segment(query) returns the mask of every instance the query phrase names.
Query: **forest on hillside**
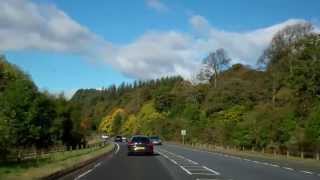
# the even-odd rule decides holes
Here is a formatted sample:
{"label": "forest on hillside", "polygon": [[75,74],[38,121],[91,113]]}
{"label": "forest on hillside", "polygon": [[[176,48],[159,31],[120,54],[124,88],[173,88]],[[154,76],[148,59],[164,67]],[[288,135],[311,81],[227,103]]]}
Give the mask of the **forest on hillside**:
{"label": "forest on hillside", "polygon": [[207,143],[227,146],[266,149],[319,152],[320,146],[320,35],[314,32],[311,23],[301,23],[288,26],[276,34],[268,47],[257,61],[259,68],[238,64],[229,65],[231,60],[228,56],[227,50],[219,49],[209,54],[203,61],[203,66],[194,81],[186,80],[178,76],[168,77],[152,80],[138,80],[132,83],[123,83],[118,86],[113,85],[102,90],[90,89],[79,89],[69,101],[62,95],[52,95],[47,92],[40,91],[28,75],[14,65],[9,63],[4,56],[0,56],[0,159],[5,159],[9,155],[28,149],[39,151],[56,146],[65,146],[69,148],[84,146],[89,136],[94,133],[99,133],[113,136],[119,134],[129,136],[135,134],[158,135],[167,140],[180,140],[180,129],[187,129],[186,141],[190,143]]}
{"label": "forest on hillside", "polygon": [[180,129],[187,129],[186,140],[190,143],[194,142],[216,144],[224,146],[243,147],[247,148],[301,151],[315,152],[320,150],[320,35],[314,32],[311,23],[301,23],[285,27],[274,36],[270,44],[258,60],[255,68],[240,64],[229,65],[231,60],[227,54],[227,50],[219,49],[211,53],[203,61],[203,67],[197,76],[197,82],[191,82],[180,77],[165,77],[157,80],[139,81],[118,86],[111,86],[102,90],[90,89],[81,89],[76,92],[70,102],[77,111],[77,115],[89,129],[112,136],[120,134],[129,136],[135,134],[159,135],[166,140],[180,140]]}

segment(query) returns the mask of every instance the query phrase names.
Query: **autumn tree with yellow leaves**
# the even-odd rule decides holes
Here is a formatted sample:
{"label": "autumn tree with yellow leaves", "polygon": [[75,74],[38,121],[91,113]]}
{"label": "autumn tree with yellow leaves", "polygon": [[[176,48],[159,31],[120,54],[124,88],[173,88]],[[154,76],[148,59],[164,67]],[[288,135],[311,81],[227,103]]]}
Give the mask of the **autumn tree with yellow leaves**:
{"label": "autumn tree with yellow leaves", "polygon": [[115,110],[111,113],[112,114],[106,116],[101,122],[99,128],[100,132],[105,133],[109,135],[116,135],[120,133],[121,133],[121,128],[125,121],[127,120],[128,116],[126,112],[123,109],[119,108]]}

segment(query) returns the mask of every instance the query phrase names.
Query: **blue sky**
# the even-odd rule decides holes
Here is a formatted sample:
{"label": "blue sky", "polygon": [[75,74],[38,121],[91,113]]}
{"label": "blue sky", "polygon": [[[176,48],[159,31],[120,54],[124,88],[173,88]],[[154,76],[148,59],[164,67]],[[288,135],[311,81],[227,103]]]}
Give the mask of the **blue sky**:
{"label": "blue sky", "polygon": [[[46,89],[54,93],[64,91],[68,94],[79,88],[98,88],[112,84],[119,84],[123,81],[130,82],[135,79],[148,79],[168,75],[179,74],[183,76],[190,77],[194,68],[208,52],[220,47],[225,48],[232,58],[234,63],[239,62],[249,64],[253,64],[259,54],[265,48],[275,32],[288,25],[305,21],[310,21],[318,27],[320,15],[320,1],[316,0],[303,1],[293,0],[267,0],[263,1],[247,0],[238,1],[186,0],[152,0],[118,1],[92,0],[88,1],[70,0],[5,0],[0,7],[0,19],[8,28],[0,27],[0,39],[4,39],[4,45],[0,46],[0,51],[5,53],[9,61],[15,63],[32,76],[37,85],[42,89]],[[1,34],[2,28],[9,32]],[[10,10],[4,12],[5,8]]]}

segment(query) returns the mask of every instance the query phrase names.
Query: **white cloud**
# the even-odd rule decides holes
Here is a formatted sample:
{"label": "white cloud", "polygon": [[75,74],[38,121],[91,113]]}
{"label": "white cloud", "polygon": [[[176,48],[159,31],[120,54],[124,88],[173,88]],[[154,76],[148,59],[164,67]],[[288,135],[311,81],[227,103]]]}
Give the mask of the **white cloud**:
{"label": "white cloud", "polygon": [[166,5],[159,0],[146,0],[146,2],[147,6],[151,8],[156,10],[157,11],[161,12],[168,11],[169,9]]}
{"label": "white cloud", "polygon": [[[218,29],[211,25],[207,19],[199,15],[191,16],[189,22],[195,31],[188,33],[183,33],[176,31],[149,31],[139,37],[133,42],[123,45],[118,46],[110,43],[92,32],[87,28],[81,25],[55,6],[44,4],[37,4],[29,0],[1,0],[0,7],[0,51],[9,51],[30,50],[66,53],[74,53],[94,59],[101,60],[106,63],[111,65],[123,73],[132,78],[147,79],[170,75],[174,75],[179,74],[189,78],[196,70],[204,56],[218,48],[224,48],[229,54],[235,63],[240,62],[246,64],[254,65],[265,47],[266,48],[274,34],[287,25],[305,21],[297,19],[291,19],[281,23],[267,27],[245,32],[230,32]],[[146,2],[151,7],[163,9],[167,7],[159,1],[150,0]]]}
{"label": "white cloud", "polygon": [[232,63],[241,63],[251,65],[255,65],[257,60],[262,53],[263,50],[267,47],[275,33],[284,27],[296,23],[303,22],[305,20],[293,19],[271,26],[246,32],[229,32],[218,29],[210,25],[208,21],[203,17],[198,15],[190,18],[190,23],[196,32],[188,34],[174,31],[162,32],[149,32],[143,35],[134,42],[118,48],[111,57],[109,53],[105,58],[110,63],[128,76],[141,79],[148,79],[168,75],[179,74],[189,79],[198,69],[202,58],[210,52],[220,48],[224,48],[233,60]]}
{"label": "white cloud", "polygon": [[93,51],[94,48],[99,48],[104,42],[96,35],[92,33],[85,27],[81,25],[72,19],[66,14],[52,5],[40,5],[28,0],[1,0],[0,7],[0,51],[15,50],[24,50],[26,49],[47,51],[66,52],[89,54]]}
{"label": "white cloud", "polygon": [[[267,27],[246,32],[238,33],[240,32],[229,32],[218,29],[208,24],[204,17],[199,16],[195,16],[191,18],[191,24],[195,30],[200,31],[201,36],[196,39],[196,46],[199,51],[209,52],[219,48],[224,48],[229,54],[233,60],[233,63],[242,63],[252,65],[254,65],[264,49],[267,47],[275,33],[277,32],[286,26],[306,21],[298,19],[291,19],[281,23]],[[202,23],[194,23],[196,22],[204,22]],[[203,24],[205,25],[198,25]]]}
{"label": "white cloud", "polygon": [[198,15],[193,15],[195,16],[192,16],[189,20],[190,23],[194,29],[198,31],[204,33],[211,29],[209,22],[202,16]]}
{"label": "white cloud", "polygon": [[173,31],[167,32],[149,32],[145,34],[141,37],[135,41],[129,44],[122,47],[118,48],[117,52],[110,57],[110,54],[106,54],[106,59],[117,68],[119,69],[128,76],[143,79],[153,78],[167,75],[171,75],[178,74],[187,75],[194,67],[194,56],[192,51],[190,51],[192,44],[192,39],[188,37],[188,35],[183,34]]}

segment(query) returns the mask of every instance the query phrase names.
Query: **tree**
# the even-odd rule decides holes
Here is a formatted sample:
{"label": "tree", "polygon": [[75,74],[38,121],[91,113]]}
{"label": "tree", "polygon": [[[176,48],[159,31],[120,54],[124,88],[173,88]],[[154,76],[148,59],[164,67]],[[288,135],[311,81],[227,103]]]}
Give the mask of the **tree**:
{"label": "tree", "polygon": [[47,148],[53,144],[53,140],[54,140],[52,131],[52,127],[55,117],[56,117],[55,106],[52,99],[49,98],[49,95],[45,94],[39,94],[34,100],[32,104],[32,106],[30,110],[29,109],[30,113],[31,124],[35,127],[34,133],[34,143],[37,149]]}
{"label": "tree", "polygon": [[[283,81],[283,73],[280,72],[288,71],[292,76],[293,70],[293,63],[292,59],[294,58],[294,54],[289,52],[295,52],[296,50],[292,45],[302,39],[312,34],[312,30],[313,28],[311,24],[307,22],[302,22],[293,25],[289,25],[284,28],[275,34],[268,48],[264,51],[262,56],[259,59],[257,63],[266,67],[267,67],[267,71],[270,75],[272,83],[272,102],[274,106],[275,104],[277,91],[280,89]],[[285,69],[288,67],[288,70]]]}
{"label": "tree", "polygon": [[111,114],[105,117],[100,124],[99,128],[100,132],[106,133],[109,135],[115,135],[119,134],[122,126],[127,119],[127,115],[125,111],[123,109],[119,108],[115,110],[114,110]]}
{"label": "tree", "polygon": [[312,33],[313,28],[312,24],[308,22],[301,22],[291,25],[289,25],[285,27],[276,33],[272,39],[270,44],[268,48],[263,52],[262,56],[258,59],[258,64],[270,65],[277,61],[276,56],[280,53],[284,51],[292,44],[313,33],[313,31]]}
{"label": "tree", "polygon": [[20,153],[21,151],[35,147],[38,150],[50,148],[53,145],[62,143],[68,146],[74,147],[85,143],[85,139],[84,134],[81,129],[81,122],[77,120],[81,116],[73,109],[75,116],[71,117],[71,113],[69,103],[62,95],[56,96],[51,95],[47,92],[40,92],[29,76],[19,69],[18,67],[7,62],[4,56],[0,56],[0,155],[0,159],[5,159],[8,154],[16,152]]}
{"label": "tree", "polygon": [[162,112],[166,112],[170,110],[173,104],[173,102],[174,98],[175,98],[173,94],[166,93],[162,93],[164,94],[161,94],[157,96],[156,97],[154,102],[155,108],[157,111]]}
{"label": "tree", "polygon": [[200,68],[200,72],[196,75],[196,79],[192,81],[196,81],[193,83],[198,83],[200,80],[200,83],[204,83],[204,84],[209,82],[211,78],[214,73],[212,67],[211,69],[210,65],[203,63]]}
{"label": "tree", "polygon": [[33,118],[36,112],[32,111],[33,103],[34,99],[37,98],[37,92],[36,88],[33,83],[27,80],[20,80],[20,79],[13,82],[10,82],[0,96],[0,116],[4,122],[2,123],[9,129],[9,133],[6,137],[10,139],[9,144],[7,144],[8,147],[13,146],[19,147],[21,148],[25,147],[29,147],[33,145],[34,141],[38,134],[37,131],[38,128],[33,120]]}
{"label": "tree", "polygon": [[306,127],[306,136],[309,141],[312,145],[312,149],[313,149],[318,152],[320,152],[320,106],[319,101],[316,105],[316,107],[314,107],[311,113],[308,118],[309,120]]}
{"label": "tree", "polygon": [[199,75],[200,79],[203,78],[201,79],[211,78],[213,72],[214,86],[214,87],[218,87],[217,86],[218,77],[221,71],[228,66],[231,60],[228,56],[225,50],[221,48],[222,49],[217,49],[216,51],[209,54],[203,61],[204,66],[202,70]]}
{"label": "tree", "polygon": [[121,130],[122,134],[129,136],[133,134],[138,134],[140,129],[140,125],[136,116],[134,115],[130,115],[126,121],[124,123]]}

